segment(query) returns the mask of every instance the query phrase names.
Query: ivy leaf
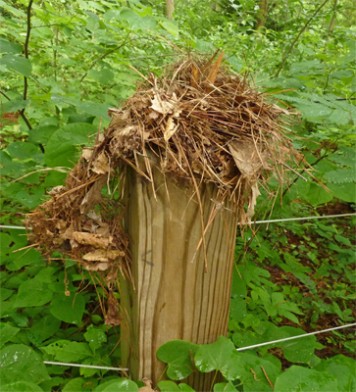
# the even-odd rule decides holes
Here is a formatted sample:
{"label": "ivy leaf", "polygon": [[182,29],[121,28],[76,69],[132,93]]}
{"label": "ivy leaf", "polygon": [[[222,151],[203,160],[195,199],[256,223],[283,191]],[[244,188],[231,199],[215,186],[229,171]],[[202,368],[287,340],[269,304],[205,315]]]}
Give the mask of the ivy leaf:
{"label": "ivy leaf", "polygon": [[187,377],[192,373],[194,369],[192,361],[192,357],[197,349],[198,346],[192,343],[181,340],[174,340],[164,344],[158,349],[157,354],[157,358],[168,365],[167,371],[167,375],[170,379],[175,380],[179,380],[183,379]]}
{"label": "ivy leaf", "polygon": [[14,380],[21,381],[26,381],[38,384],[49,379],[49,377],[45,366],[42,361],[41,357],[31,348],[22,344],[15,344],[6,347],[0,351],[0,375],[2,390],[6,384],[13,383]]}
{"label": "ivy leaf", "polygon": [[6,66],[8,70],[16,71],[24,76],[29,77],[31,74],[32,66],[30,60],[22,56],[10,54],[6,54],[8,55],[4,55],[1,59],[1,63]]}
{"label": "ivy leaf", "polygon": [[276,378],[274,392],[284,392],[307,391],[336,391],[340,390],[338,386],[337,380],[334,376],[322,371],[318,371],[298,366],[292,366]]}

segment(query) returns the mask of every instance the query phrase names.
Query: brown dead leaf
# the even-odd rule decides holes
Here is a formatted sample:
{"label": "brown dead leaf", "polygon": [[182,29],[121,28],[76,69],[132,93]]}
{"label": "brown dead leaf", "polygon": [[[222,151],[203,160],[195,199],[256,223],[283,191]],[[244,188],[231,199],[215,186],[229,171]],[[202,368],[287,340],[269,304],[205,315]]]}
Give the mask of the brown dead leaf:
{"label": "brown dead leaf", "polygon": [[114,295],[112,291],[109,291],[108,295],[107,304],[107,311],[105,317],[105,324],[107,325],[116,326],[120,325],[121,321],[119,311],[119,304],[117,299]]}
{"label": "brown dead leaf", "polygon": [[75,240],[78,243],[84,245],[88,245],[92,246],[96,248],[106,248],[111,244],[113,239],[111,236],[107,237],[103,237],[102,235],[98,234],[94,234],[86,232],[82,232],[74,231],[71,236],[71,239]]}
{"label": "brown dead leaf", "polygon": [[170,113],[172,113],[174,108],[176,104],[176,100],[163,100],[158,94],[154,94],[154,97],[151,101],[151,105],[150,107],[155,111],[159,113],[164,115]]}
{"label": "brown dead leaf", "polygon": [[97,174],[105,174],[109,172],[110,170],[110,162],[107,156],[103,150],[95,159],[92,165],[92,171]]}
{"label": "brown dead leaf", "polygon": [[243,176],[247,178],[252,178],[258,173],[261,168],[262,164],[255,147],[253,143],[246,143],[233,141],[229,143],[229,150],[232,156],[237,167]]}
{"label": "brown dead leaf", "polygon": [[173,116],[170,116],[167,121],[166,126],[164,132],[164,139],[167,141],[174,135],[177,130],[179,126],[179,124],[176,124],[173,118]]}
{"label": "brown dead leaf", "polygon": [[251,196],[249,201],[247,213],[247,217],[250,219],[253,217],[256,204],[257,197],[261,194],[258,188],[257,183],[256,183],[251,186]]}
{"label": "brown dead leaf", "polygon": [[94,264],[85,264],[85,266],[86,270],[91,271],[97,272],[100,271],[107,271],[109,268],[109,264],[107,263],[96,263]]}
{"label": "brown dead leaf", "polygon": [[96,262],[108,262],[108,261],[117,259],[117,258],[125,256],[125,252],[118,250],[97,250],[86,253],[83,257],[83,260],[87,261]]}

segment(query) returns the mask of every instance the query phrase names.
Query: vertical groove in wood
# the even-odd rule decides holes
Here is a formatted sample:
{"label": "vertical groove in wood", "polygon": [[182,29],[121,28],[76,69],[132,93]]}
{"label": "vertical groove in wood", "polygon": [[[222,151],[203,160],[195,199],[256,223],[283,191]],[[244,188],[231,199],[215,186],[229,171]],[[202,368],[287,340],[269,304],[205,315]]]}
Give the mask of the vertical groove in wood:
{"label": "vertical groove in wood", "polygon": [[[164,372],[164,365],[157,360],[156,351],[164,343],[173,339],[183,339],[198,343],[209,343],[227,332],[233,259],[237,222],[237,216],[231,203],[217,210],[215,219],[210,225],[205,237],[206,249],[202,245],[196,253],[202,233],[200,210],[193,190],[177,184],[154,169],[156,198],[150,184],[129,169],[128,173],[125,204],[126,215],[125,220],[125,228],[129,236],[132,261],[132,272],[135,289],[121,278],[120,284],[123,323],[122,332],[122,362],[129,367],[133,378],[140,379],[147,376],[156,383]],[[216,192],[211,185],[201,185],[201,196],[203,210],[203,219],[206,225],[213,211],[217,206],[215,200]],[[204,377],[198,376],[190,382],[199,390],[205,390],[212,381],[211,374]],[[207,271],[205,267],[204,250],[207,257]]]}

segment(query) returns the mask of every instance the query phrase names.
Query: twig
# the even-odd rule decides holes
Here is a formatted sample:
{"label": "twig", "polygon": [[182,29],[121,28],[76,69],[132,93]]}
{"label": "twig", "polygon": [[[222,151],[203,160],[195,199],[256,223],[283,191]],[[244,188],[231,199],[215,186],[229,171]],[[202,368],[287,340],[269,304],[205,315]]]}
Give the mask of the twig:
{"label": "twig", "polygon": [[[33,1],[34,0],[29,0],[29,2],[27,8],[27,28],[26,35],[23,52],[26,59],[30,58],[29,57],[29,46],[31,30],[31,12]],[[28,92],[28,80],[27,76],[24,76],[24,83],[23,100],[25,101],[27,100]],[[29,130],[33,129],[32,128],[32,127],[26,116],[24,115],[25,109],[26,108],[22,108],[19,112],[21,116],[26,124]]]}
{"label": "twig", "polygon": [[300,37],[306,30],[308,26],[315,17],[324,6],[329,0],[325,0],[321,5],[319,5],[314,12],[301,29],[291,44],[285,51],[282,58],[281,63],[276,72],[274,76],[278,77],[281,71],[284,67],[287,59]]}

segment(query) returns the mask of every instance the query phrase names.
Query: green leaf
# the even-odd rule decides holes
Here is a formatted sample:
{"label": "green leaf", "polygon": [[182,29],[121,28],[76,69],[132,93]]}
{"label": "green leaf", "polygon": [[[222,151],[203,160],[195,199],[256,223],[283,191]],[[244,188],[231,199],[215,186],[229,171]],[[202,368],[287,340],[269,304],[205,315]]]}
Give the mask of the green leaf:
{"label": "green leaf", "polygon": [[331,184],[327,184],[329,189],[332,191],[332,195],[336,198],[346,202],[351,203],[355,202],[356,198],[356,184],[354,183],[341,184],[337,184],[329,183]]}
{"label": "green leaf", "polygon": [[209,344],[204,345],[200,345],[194,357],[194,361],[196,366],[199,371],[205,373],[210,372],[214,370],[221,370],[226,364],[226,360],[227,356],[229,357],[232,352],[235,352],[235,348],[231,340],[225,337],[221,336],[216,342]]}
{"label": "green leaf", "polygon": [[82,294],[78,293],[67,296],[63,292],[57,293],[51,303],[50,310],[51,314],[59,320],[63,321],[67,323],[76,324],[80,324],[85,310],[85,305],[86,301],[84,296]]}
{"label": "green leaf", "polygon": [[213,391],[216,392],[236,392],[238,391],[231,382],[227,382],[229,383],[218,383],[214,385],[214,387]]}
{"label": "green leaf", "polygon": [[55,360],[59,361],[70,362],[78,362],[84,359],[92,356],[92,353],[87,343],[84,343],[66,340],[59,340],[45,347],[40,348],[49,355],[53,356]]}
{"label": "green leaf", "polygon": [[0,60],[2,64],[6,66],[8,70],[16,71],[17,72],[27,77],[31,76],[31,70],[32,68],[30,60],[24,57],[19,55],[8,54],[3,56]]}
{"label": "green leaf", "polygon": [[192,358],[198,346],[192,343],[180,340],[174,340],[164,344],[158,349],[157,354],[157,358],[168,365],[167,371],[167,375],[170,379],[175,380],[179,380],[183,379],[187,377],[192,373],[194,369],[192,361]]}
{"label": "green leaf", "polygon": [[34,345],[38,346],[42,345],[43,342],[49,338],[53,337],[59,331],[61,322],[50,314],[48,314],[43,317],[33,320],[31,327],[26,333],[29,339]]}
{"label": "green leaf", "polygon": [[179,29],[177,25],[173,21],[167,20],[162,20],[160,23],[161,26],[170,34],[174,37],[177,38],[179,37]]}
{"label": "green leaf", "polygon": [[93,392],[136,392],[140,391],[136,383],[132,381],[127,379],[117,378],[118,379],[114,380],[107,381],[101,384],[97,387],[95,388]]}
{"label": "green leaf", "polygon": [[322,361],[315,369],[322,371],[333,376],[337,379],[338,387],[338,391],[356,391],[356,375],[355,370],[356,362],[354,359],[347,357],[343,355],[337,355]]}
{"label": "green leaf", "polygon": [[22,392],[26,391],[27,392],[43,392],[45,391],[36,384],[32,382],[20,381],[17,382],[11,383],[10,384],[6,384],[6,391],[4,390],[2,391],[7,392]]}
{"label": "green leaf", "polygon": [[49,377],[46,368],[43,363],[41,357],[33,350],[29,347],[22,344],[14,344],[16,345],[11,345],[4,348],[0,351],[0,376],[2,389],[4,385],[15,382],[13,381],[26,381],[38,384],[50,378]]}
{"label": "green leaf", "polygon": [[76,160],[77,145],[85,145],[90,144],[91,137],[96,134],[96,128],[94,125],[86,123],[72,123],[64,126],[51,134],[46,146],[45,159],[45,163],[50,166],[65,166],[69,167],[73,166]]}
{"label": "green leaf", "polygon": [[337,379],[332,375],[325,372],[313,370],[298,366],[292,366],[276,378],[274,392],[300,392],[304,391],[306,392],[313,391],[317,392],[322,391],[339,391],[338,386]]}
{"label": "green leaf", "polygon": [[188,392],[194,392],[194,390],[188,385],[184,383],[176,384],[175,382],[171,381],[159,381],[157,385],[160,391],[161,392],[183,392],[181,391]]}
{"label": "green leaf", "polygon": [[0,323],[0,348],[1,348],[14,337],[16,336],[16,335],[20,330],[19,328],[15,327],[8,323]]}
{"label": "green leaf", "polygon": [[94,351],[99,348],[103,345],[103,343],[107,342],[107,337],[105,332],[100,328],[95,327],[91,325],[87,328],[87,332],[84,335],[85,339],[89,344],[90,348]]}
{"label": "green leaf", "polygon": [[48,303],[52,299],[53,293],[49,288],[47,284],[42,283],[39,279],[33,279],[22,282],[20,285],[18,293],[15,300],[15,307],[35,307],[42,306]]}
{"label": "green leaf", "polygon": [[10,41],[4,38],[0,38],[0,53],[5,53],[20,54],[22,50],[22,48],[20,44],[13,42]]}

